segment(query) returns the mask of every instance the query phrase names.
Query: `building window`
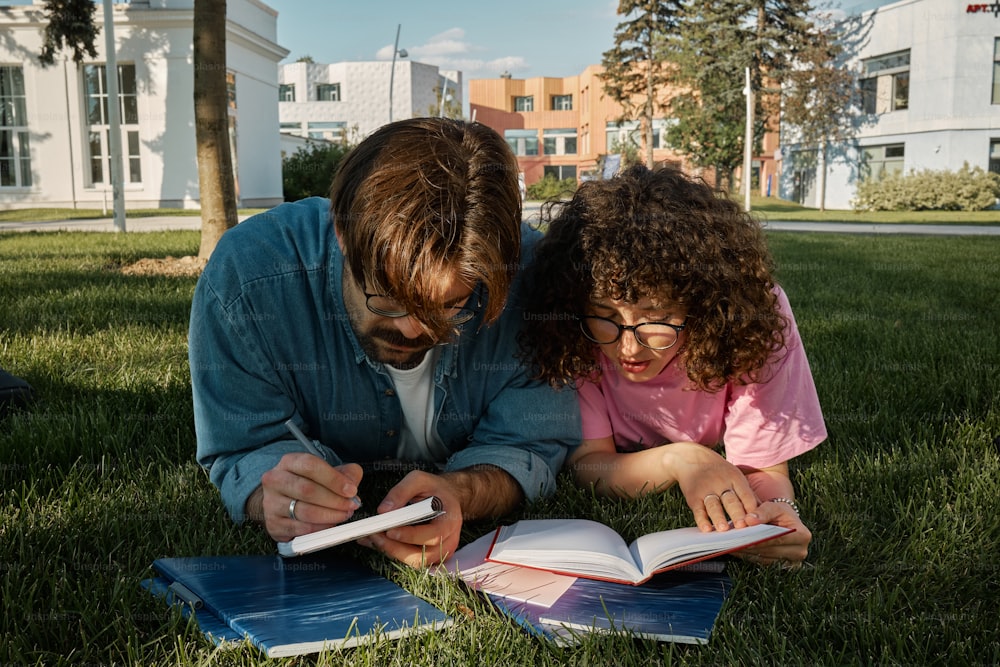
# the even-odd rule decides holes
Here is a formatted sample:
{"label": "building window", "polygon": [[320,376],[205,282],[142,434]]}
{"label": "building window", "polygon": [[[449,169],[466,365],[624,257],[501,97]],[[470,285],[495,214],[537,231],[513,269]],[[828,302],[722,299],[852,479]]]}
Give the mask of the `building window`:
{"label": "building window", "polygon": [[334,83],[332,84],[317,84],[316,91],[316,97],[317,101],[326,101],[337,102],[341,101],[340,83]]}
{"label": "building window", "polygon": [[543,177],[551,176],[559,180],[572,179],[576,180],[577,174],[577,169],[575,165],[547,165],[543,167]]}
{"label": "building window", "polygon": [[22,68],[18,66],[0,66],[0,187],[28,187],[32,185],[29,136],[26,109],[26,96]]}
{"label": "building window", "polygon": [[295,102],[295,84],[279,84],[279,101],[284,102]]}
{"label": "building window", "polygon": [[331,122],[309,122],[307,125],[307,137],[315,139],[319,139],[336,143],[342,143],[346,140],[347,125],[347,121],[333,121]]}
{"label": "building window", "polygon": [[514,99],[514,108],[515,112],[532,112],[534,107],[533,100],[533,96],[516,96]]}
{"label": "building window", "polygon": [[861,163],[861,179],[866,182],[878,182],[889,176],[902,173],[904,168],[904,159],[905,153],[904,144],[889,144],[891,145],[867,146],[862,148]]}
{"label": "building window", "polygon": [[[612,121],[606,124],[606,148],[608,152],[625,152],[631,148],[638,149],[642,146],[642,139],[639,121],[629,121],[620,123]],[[653,149],[665,149],[669,147],[666,141],[666,131],[671,121],[664,119],[653,119]]]}
{"label": "building window", "polygon": [[552,95],[552,104],[551,109],[554,110],[569,111],[573,109],[572,100],[572,95]]}
{"label": "building window", "polygon": [[543,155],[575,155],[577,152],[577,132],[575,128],[567,129],[543,129]]}
{"label": "building window", "polygon": [[866,114],[879,114],[908,108],[909,88],[910,51],[906,50],[868,59],[863,62],[863,72],[861,81],[862,109]]}
{"label": "building window", "polygon": [[[87,112],[88,120],[90,172],[92,184],[110,183],[110,130],[106,70],[104,64],[84,66]],[[142,182],[135,64],[120,64],[118,68],[119,108],[125,171],[124,177],[127,183],[138,183]]]}
{"label": "building window", "polygon": [[526,130],[516,129],[505,130],[505,139],[515,155],[522,156],[537,156],[539,151],[537,130],[531,129]]}
{"label": "building window", "polygon": [[1000,139],[990,139],[989,161],[988,166],[990,172],[1000,174]]}

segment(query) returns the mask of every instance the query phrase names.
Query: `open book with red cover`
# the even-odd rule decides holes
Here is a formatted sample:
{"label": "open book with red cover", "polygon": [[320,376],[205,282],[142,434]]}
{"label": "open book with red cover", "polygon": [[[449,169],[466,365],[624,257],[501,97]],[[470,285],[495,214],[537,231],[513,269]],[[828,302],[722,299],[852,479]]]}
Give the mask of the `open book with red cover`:
{"label": "open book with red cover", "polygon": [[524,520],[497,529],[487,560],[493,562],[545,570],[562,574],[635,585],[645,582],[657,573],[736,551],[790,533],[793,529],[766,524],[725,531],[702,532],[697,526],[646,534],[628,545],[615,530],[601,523],[584,519],[543,519],[539,520]]}

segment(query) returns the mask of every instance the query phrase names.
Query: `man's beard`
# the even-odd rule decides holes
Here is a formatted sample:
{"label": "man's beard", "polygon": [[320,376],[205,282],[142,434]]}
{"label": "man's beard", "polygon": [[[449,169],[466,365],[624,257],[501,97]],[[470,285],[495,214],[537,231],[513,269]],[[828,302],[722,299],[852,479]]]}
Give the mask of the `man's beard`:
{"label": "man's beard", "polygon": [[[404,336],[397,330],[393,328],[376,328],[364,334],[356,333],[360,345],[369,359],[403,370],[411,369],[419,365],[428,350],[435,346],[436,341],[428,336],[424,335],[411,339]],[[384,348],[385,344],[417,349],[412,352],[407,352]]]}

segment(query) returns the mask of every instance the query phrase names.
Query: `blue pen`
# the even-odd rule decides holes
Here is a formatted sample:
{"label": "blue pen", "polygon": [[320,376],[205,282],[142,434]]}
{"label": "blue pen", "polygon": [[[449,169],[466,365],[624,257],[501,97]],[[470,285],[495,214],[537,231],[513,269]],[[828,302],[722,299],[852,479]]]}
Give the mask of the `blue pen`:
{"label": "blue pen", "polygon": [[[314,443],[309,439],[305,435],[294,422],[290,419],[285,422],[285,426],[302,445],[306,448],[308,452],[322,459],[324,458],[322,453],[318,449]],[[362,503],[359,497],[355,496],[352,501],[357,507],[361,507]]]}

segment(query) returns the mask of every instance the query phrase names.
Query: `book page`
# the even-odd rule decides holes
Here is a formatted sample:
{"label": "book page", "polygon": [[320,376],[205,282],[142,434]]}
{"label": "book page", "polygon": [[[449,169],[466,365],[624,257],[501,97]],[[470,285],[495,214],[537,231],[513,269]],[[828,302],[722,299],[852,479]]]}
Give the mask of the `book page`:
{"label": "book page", "polygon": [[636,539],[631,546],[631,552],[646,576],[656,571],[674,564],[712,554],[719,555],[791,532],[791,529],[765,524],[724,531],[702,532],[698,527],[690,527],[648,534]]}
{"label": "book page", "polygon": [[504,526],[498,529],[497,538],[488,557],[490,561],[547,569],[554,571],[618,579],[638,580],[640,573],[624,540],[611,528],[598,522],[582,519],[543,519],[539,520],[522,520],[511,526]]}
{"label": "book page", "polygon": [[444,571],[460,578],[469,586],[481,592],[548,608],[568,590],[576,578],[545,571],[485,561],[495,533],[488,533],[460,549],[437,568],[437,572]]}

